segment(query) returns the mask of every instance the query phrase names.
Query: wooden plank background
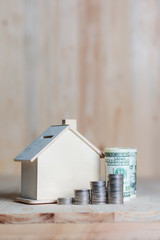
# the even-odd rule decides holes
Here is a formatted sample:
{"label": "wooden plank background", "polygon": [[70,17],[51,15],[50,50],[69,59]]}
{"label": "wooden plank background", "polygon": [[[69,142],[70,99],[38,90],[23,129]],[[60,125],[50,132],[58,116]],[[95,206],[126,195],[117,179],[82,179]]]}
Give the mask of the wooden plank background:
{"label": "wooden plank background", "polygon": [[28,144],[51,124],[59,124],[62,118],[77,118],[79,131],[101,149],[113,146],[134,147],[138,148],[138,175],[150,177],[160,174],[159,148],[160,140],[160,113],[159,109],[160,103],[160,0],[38,0],[0,0],[0,119],[1,123],[0,146],[0,174],[20,174],[20,164],[13,163],[12,158],[20,152]]}

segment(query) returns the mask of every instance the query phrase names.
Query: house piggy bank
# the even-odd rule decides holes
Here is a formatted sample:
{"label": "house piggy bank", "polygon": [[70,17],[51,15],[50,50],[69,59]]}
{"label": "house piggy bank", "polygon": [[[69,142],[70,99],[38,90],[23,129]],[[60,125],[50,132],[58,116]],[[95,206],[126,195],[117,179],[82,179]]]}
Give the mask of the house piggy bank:
{"label": "house piggy bank", "polygon": [[76,189],[89,188],[90,181],[95,181],[100,179],[100,157],[103,157],[103,153],[92,144],[76,130],[76,120],[62,120],[62,125],[51,126],[35,140],[22,152],[13,160],[21,162],[21,200],[24,202],[33,202],[30,200],[35,200],[42,203],[55,201],[59,197],[68,197],[73,196],[73,190]]}

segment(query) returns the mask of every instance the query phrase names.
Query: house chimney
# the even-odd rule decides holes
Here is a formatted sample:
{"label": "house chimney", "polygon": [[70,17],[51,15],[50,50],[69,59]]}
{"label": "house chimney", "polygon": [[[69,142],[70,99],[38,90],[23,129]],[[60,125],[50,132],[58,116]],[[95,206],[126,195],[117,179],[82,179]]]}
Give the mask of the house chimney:
{"label": "house chimney", "polygon": [[77,123],[76,119],[63,119],[62,121],[62,125],[69,125],[74,129],[76,130],[77,128]]}

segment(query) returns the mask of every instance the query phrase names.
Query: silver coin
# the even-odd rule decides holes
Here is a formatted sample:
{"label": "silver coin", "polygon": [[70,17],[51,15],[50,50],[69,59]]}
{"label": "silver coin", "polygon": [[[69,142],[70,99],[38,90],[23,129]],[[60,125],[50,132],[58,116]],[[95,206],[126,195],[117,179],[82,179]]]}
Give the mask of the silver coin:
{"label": "silver coin", "polygon": [[121,190],[111,189],[113,190],[110,190],[108,194],[112,193],[115,194],[120,194],[124,192]]}
{"label": "silver coin", "polygon": [[107,202],[92,202],[92,205],[102,205],[107,204]]}
{"label": "silver coin", "polygon": [[102,190],[95,190],[97,191],[91,190],[91,194],[96,194],[103,193],[107,193],[106,189]]}
{"label": "silver coin", "polygon": [[123,194],[114,194],[110,193],[109,195],[108,193],[108,197],[118,197],[116,198],[120,197],[123,197]]}
{"label": "silver coin", "polygon": [[123,196],[123,191],[111,191],[108,193],[108,197],[110,195],[116,195],[114,196],[118,195],[116,196],[121,195]]}
{"label": "silver coin", "polygon": [[108,196],[108,199],[112,199],[116,200],[123,199],[123,196]]}
{"label": "silver coin", "polygon": [[123,200],[122,202],[107,202],[110,204],[124,204]]}
{"label": "silver coin", "polygon": [[75,188],[74,193],[78,194],[76,193],[81,193],[79,194],[83,193],[81,194],[85,193],[89,193],[91,191],[88,189],[76,189]]}
{"label": "silver coin", "polygon": [[110,179],[108,184],[110,185],[111,184],[123,185],[123,179],[115,179],[117,180],[113,179],[115,180]]}
{"label": "silver coin", "polygon": [[122,189],[123,188],[123,184],[114,184],[112,183],[108,185],[110,186],[108,187],[113,188],[121,188]]}
{"label": "silver coin", "polygon": [[123,178],[123,174],[108,174],[108,178]]}
{"label": "silver coin", "polygon": [[60,205],[71,205],[73,202],[73,198],[69,198],[67,197],[65,198],[58,198],[57,200],[57,204]]}
{"label": "silver coin", "polygon": [[89,202],[76,202],[73,204],[78,205],[87,205],[91,203]]}
{"label": "silver coin", "polygon": [[110,183],[109,186],[111,188],[123,188],[123,184],[118,184],[120,183],[114,184],[116,183]]}
{"label": "silver coin", "polygon": [[106,186],[106,182],[104,181],[93,181],[95,182],[90,182],[91,189],[97,188],[104,187]]}
{"label": "silver coin", "polygon": [[98,181],[91,181],[90,184],[93,185],[106,185],[106,181],[100,181],[102,180]]}

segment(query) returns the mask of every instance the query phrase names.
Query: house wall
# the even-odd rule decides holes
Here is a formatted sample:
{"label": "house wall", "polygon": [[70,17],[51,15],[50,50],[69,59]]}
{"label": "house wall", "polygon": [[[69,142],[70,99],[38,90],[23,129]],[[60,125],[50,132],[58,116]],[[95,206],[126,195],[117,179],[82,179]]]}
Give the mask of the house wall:
{"label": "house wall", "polygon": [[90,188],[90,180],[99,180],[99,155],[93,150],[85,143],[69,130],[68,130],[51,145],[39,156],[38,163],[38,186],[37,195],[38,199],[46,199],[51,198],[56,199],[59,197],[73,196],[73,190],[77,188]]}
{"label": "house wall", "polygon": [[22,172],[21,173],[21,196],[25,198],[37,199],[37,159],[33,162],[22,162],[21,165]]}

